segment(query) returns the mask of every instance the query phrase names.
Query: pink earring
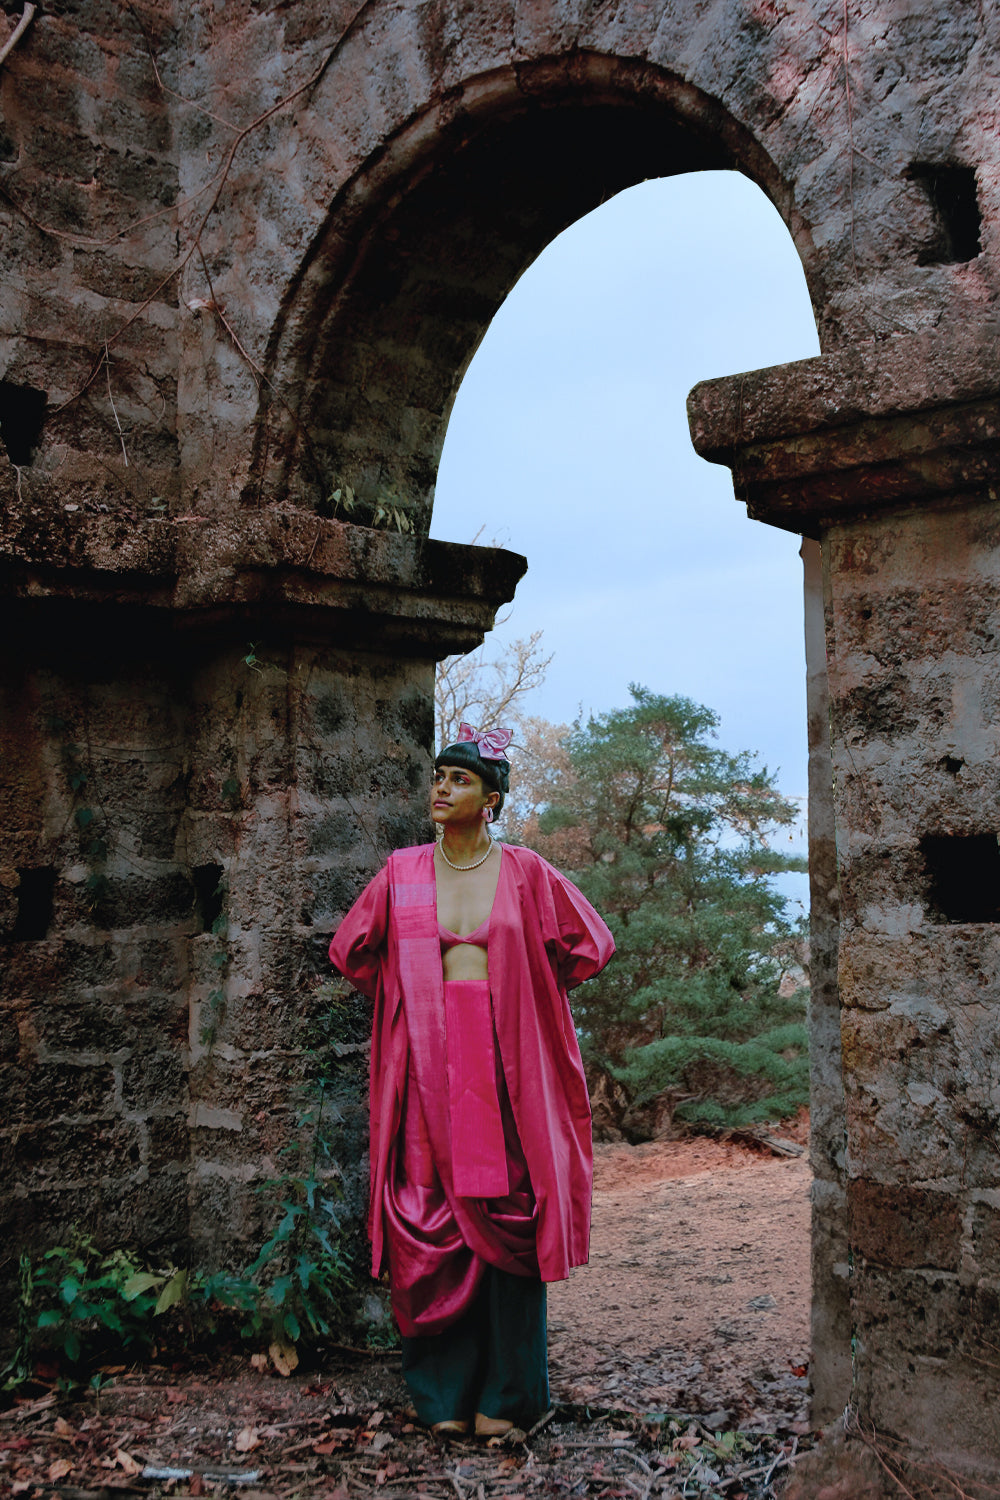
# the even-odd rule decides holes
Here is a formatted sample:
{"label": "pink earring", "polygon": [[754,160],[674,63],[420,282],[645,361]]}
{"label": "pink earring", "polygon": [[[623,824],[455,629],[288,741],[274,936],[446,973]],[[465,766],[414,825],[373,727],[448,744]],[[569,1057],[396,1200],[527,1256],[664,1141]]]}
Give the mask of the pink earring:
{"label": "pink earring", "polygon": [[485,822],[489,823],[493,821],[493,811],[492,807],[488,806],[483,809],[483,817]]}

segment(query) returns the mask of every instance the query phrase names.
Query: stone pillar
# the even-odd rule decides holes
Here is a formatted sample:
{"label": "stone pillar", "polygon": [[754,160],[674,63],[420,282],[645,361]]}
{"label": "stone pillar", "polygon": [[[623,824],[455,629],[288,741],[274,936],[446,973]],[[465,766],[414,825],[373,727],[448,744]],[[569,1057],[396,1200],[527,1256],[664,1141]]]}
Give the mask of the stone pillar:
{"label": "stone pillar", "polygon": [[0,1087],[5,1103],[0,1139],[6,1189],[0,1209],[8,1292],[17,1274],[17,1252],[65,1242],[75,1224],[109,1248],[127,1246],[202,1266],[245,1265],[261,1246],[267,1207],[257,1188],[286,1169],[281,1149],[294,1139],[316,1038],[333,1043],[343,1065],[331,1084],[340,1132],[337,1155],[348,1212],[358,1221],[365,1199],[364,1077],[370,1015],[358,998],[328,993],[327,943],[337,921],[391,848],[425,837],[432,753],[434,662],[478,644],[525,567],[511,554],[373,531],[289,510],[213,519],[187,515],[122,525],[115,519],[8,494],[0,524],[1,625],[7,649],[0,707],[0,806],[6,826],[0,869]]}
{"label": "stone pillar", "polygon": [[813,1172],[811,1265],[812,1287],[810,1371],[813,1421],[825,1425],[841,1414],[850,1396],[851,1382],[849,1271],[845,1169],[845,1107],[842,1068],[838,982],[839,903],[830,732],[830,697],[827,671],[821,546],[815,540],[804,538],[801,550],[803,561],[809,764],[810,990],[810,1155]]}
{"label": "stone pillar", "polygon": [[[698,386],[689,401],[696,445],[704,455],[733,465],[735,489],[752,515],[823,541],[835,820],[841,908],[838,967],[847,1134],[846,1175],[854,1376],[847,1432],[873,1439],[900,1467],[919,1459],[922,1477],[948,1469],[971,1480],[995,1476],[1000,1440],[1000,1364],[996,1356],[1000,1279],[1000,1032],[1000,801],[996,772],[1000,733],[1000,558],[997,328],[965,326],[946,335],[907,336],[836,356]],[[847,1336],[833,1279],[818,1283],[816,1320],[835,1339]],[[860,1437],[852,1447],[858,1494],[876,1471]],[[837,1162],[820,1148],[821,1192],[835,1202]]]}

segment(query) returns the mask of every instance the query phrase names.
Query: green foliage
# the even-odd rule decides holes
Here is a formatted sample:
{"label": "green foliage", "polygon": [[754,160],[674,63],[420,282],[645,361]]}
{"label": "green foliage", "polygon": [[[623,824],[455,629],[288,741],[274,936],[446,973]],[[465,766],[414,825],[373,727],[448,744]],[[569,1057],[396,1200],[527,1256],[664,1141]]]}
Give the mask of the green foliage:
{"label": "green foliage", "polygon": [[707,1037],[666,1037],[631,1051],[628,1064],[613,1071],[629,1089],[639,1107],[669,1090],[696,1096],[677,1105],[675,1115],[690,1122],[735,1127],[791,1115],[808,1099],[808,1037],[804,1025],[784,1027],[742,1043]]}
{"label": "green foliage", "polygon": [[358,524],[381,529],[393,529],[402,534],[415,534],[419,519],[419,508],[414,501],[401,495],[394,486],[382,486],[373,498],[361,497],[351,485],[339,483],[318,507],[321,514],[334,518],[341,517]]}
{"label": "green foliage", "polygon": [[794,821],[798,809],[778,793],[772,777],[749,753],[731,755],[712,744],[719,720],[710,710],[683,697],[663,697],[633,686],[631,706],[575,725],[564,742],[572,769],[540,820],[537,846],[564,867],[610,923],[619,952],[609,969],[578,991],[574,1008],[585,1056],[623,1081],[638,1104],[669,1091],[684,1099],[676,1113],[692,1121],[734,1124],[792,1113],[808,1096],[803,993],[781,995],[781,979],[795,957],[797,934],[770,879],[781,871],[804,868],[803,863],[772,848],[774,831]]}
{"label": "green foliage", "polygon": [[267,1327],[272,1341],[296,1344],[304,1337],[320,1338],[350,1324],[354,1309],[356,1278],[351,1258],[344,1248],[336,1200],[337,1190],[329,1138],[325,1128],[327,1079],[320,1078],[317,1105],[299,1121],[312,1132],[310,1155],[305,1176],[288,1173],[267,1186],[279,1189],[281,1218],[246,1274],[261,1290],[261,1304],[257,1314],[259,1325]]}
{"label": "green foliage", "polygon": [[293,1349],[329,1338],[346,1339],[357,1321],[360,1273],[347,1247],[338,1212],[339,1191],[327,1128],[326,1079],[319,1079],[315,1103],[300,1119],[300,1142],[289,1147],[301,1167],[262,1184],[261,1193],[276,1200],[274,1229],[251,1263],[242,1272],[209,1272],[177,1266],[153,1267],[118,1249],[103,1252],[88,1234],[76,1232],[69,1247],[55,1247],[33,1262],[27,1255],[21,1261],[18,1347],[2,1378],[4,1390],[13,1390],[30,1378],[34,1355],[43,1350],[56,1354],[71,1377],[79,1378],[98,1356],[129,1351],[144,1354],[161,1347],[211,1342],[222,1324],[252,1347],[266,1346],[284,1373],[298,1361]]}
{"label": "green foliage", "polygon": [[256,643],[248,642],[248,649],[242,659],[244,664],[251,670],[261,676],[264,676],[260,663],[260,659],[256,653]]}
{"label": "green foliage", "polygon": [[20,1291],[22,1314],[22,1339],[19,1350],[20,1379],[25,1377],[26,1335],[41,1335],[45,1346],[61,1354],[69,1365],[77,1365],[108,1347],[150,1349],[153,1339],[149,1321],[157,1303],[137,1262],[120,1250],[105,1255],[88,1235],[78,1233],[71,1246],[53,1248],[33,1264],[28,1257],[22,1257]]}

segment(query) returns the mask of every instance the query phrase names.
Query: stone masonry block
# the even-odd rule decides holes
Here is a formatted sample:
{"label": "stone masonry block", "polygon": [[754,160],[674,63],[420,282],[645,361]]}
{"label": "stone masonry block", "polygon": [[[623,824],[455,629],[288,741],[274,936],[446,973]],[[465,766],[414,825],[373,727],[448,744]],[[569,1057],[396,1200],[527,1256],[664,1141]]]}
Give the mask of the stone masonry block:
{"label": "stone masonry block", "polygon": [[125,1109],[131,1112],[144,1113],[154,1110],[172,1114],[187,1100],[187,1080],[184,1056],[176,1052],[154,1051],[140,1053],[127,1060],[123,1066],[122,1096]]}
{"label": "stone masonry block", "polygon": [[167,1167],[185,1168],[190,1158],[190,1142],[186,1112],[178,1115],[150,1117],[145,1123],[148,1144],[147,1149],[147,1165],[151,1174]]}
{"label": "stone masonry block", "polygon": [[852,1248],[868,1260],[887,1266],[906,1268],[932,1267],[940,1270],[958,1271],[961,1250],[961,1211],[957,1200],[949,1194],[849,1179],[847,1192]]}
{"label": "stone masonry block", "polygon": [[1000,1279],[1000,1208],[984,1203],[975,1203],[971,1212],[971,1247],[972,1269],[980,1275]]}
{"label": "stone masonry block", "polygon": [[39,1062],[33,1064],[26,1073],[28,1107],[38,1118],[53,1119],[60,1117],[109,1116],[117,1112],[115,1075],[112,1066],[106,1063]]}
{"label": "stone masonry block", "polygon": [[270,1226],[267,1210],[256,1190],[257,1181],[227,1174],[225,1170],[203,1171],[192,1178],[189,1193],[192,1233],[192,1252],[196,1263],[208,1269],[241,1269],[253,1258],[263,1243]]}
{"label": "stone masonry block", "polygon": [[141,1165],[143,1137],[138,1127],[117,1121],[71,1124],[61,1121],[32,1125],[18,1131],[15,1144],[14,1167],[18,1180],[35,1188],[46,1182],[68,1185],[91,1179],[95,1162],[114,1163],[116,1172],[127,1174],[138,1171]]}

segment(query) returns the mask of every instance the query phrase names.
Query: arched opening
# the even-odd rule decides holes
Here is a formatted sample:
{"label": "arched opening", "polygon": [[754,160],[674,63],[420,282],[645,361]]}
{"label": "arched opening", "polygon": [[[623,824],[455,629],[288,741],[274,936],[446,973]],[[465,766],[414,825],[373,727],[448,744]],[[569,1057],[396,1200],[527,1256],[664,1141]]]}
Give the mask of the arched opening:
{"label": "arched opening", "polygon": [[[801,568],[796,537],[748,523],[726,470],[703,463],[691,450],[684,405],[687,390],[704,376],[809,357],[816,352],[815,328],[799,264],[783,223],[758,188],[738,174],[711,172],[646,182],[604,204],[553,241],[514,287],[471,362],[452,411],[437,489],[433,534],[447,539],[496,538],[530,558],[510,620],[483,648],[486,658],[503,657],[505,642],[540,628],[556,660],[526,710],[555,722],[626,706],[631,679],[663,694],[681,693],[722,712],[721,738],[728,748],[758,750],[803,811],[807,786]],[[756,1416],[800,1421],[806,1398],[809,1349],[809,1172],[803,1156],[763,1156],[695,1136],[634,1144],[644,1129],[663,1130],[664,1119],[633,1110],[622,1123],[632,1144],[608,1142],[614,1104],[602,1089],[597,1107],[606,1140],[597,1147],[592,1264],[550,1294],[552,1375],[563,1399],[596,1405],[696,1411],[721,1427]],[[760,1126],[792,1152],[802,1147],[801,1131]],[[805,875],[786,877],[786,893],[808,906]],[[795,845],[806,852],[802,824]]]}
{"label": "arched opening", "polygon": [[522,272],[560,231],[618,192],[645,179],[711,168],[737,167],[761,185],[791,229],[818,307],[824,304],[810,234],[772,162],[749,133],[714,100],[659,68],[583,54],[476,79],[402,130],[376,164],[352,182],[332,206],[328,227],[314,240],[277,322],[267,361],[271,385],[264,387],[247,504],[279,498],[321,508],[339,481],[363,494],[398,493],[416,508],[418,530],[427,530],[445,428],[460,381],[493,316]]}
{"label": "arched opening", "polygon": [[741,173],[703,172],[647,181],[605,203],[552,242],[510,292],[471,363],[453,407],[437,485],[431,535],[448,540],[495,539],[530,559],[509,623],[492,632],[486,651],[538,627],[545,630],[546,652],[557,653],[546,682],[547,717],[569,722],[579,709],[611,707],[632,679],[654,687],[667,672],[675,690],[713,705],[727,731],[782,771],[781,787],[791,796],[804,795],[806,784],[799,544],[793,535],[747,522],[726,468],[704,462],[692,449],[685,411],[685,395],[700,378],[809,357],[817,352],[815,326],[798,257],[781,219],[763,193]]}

